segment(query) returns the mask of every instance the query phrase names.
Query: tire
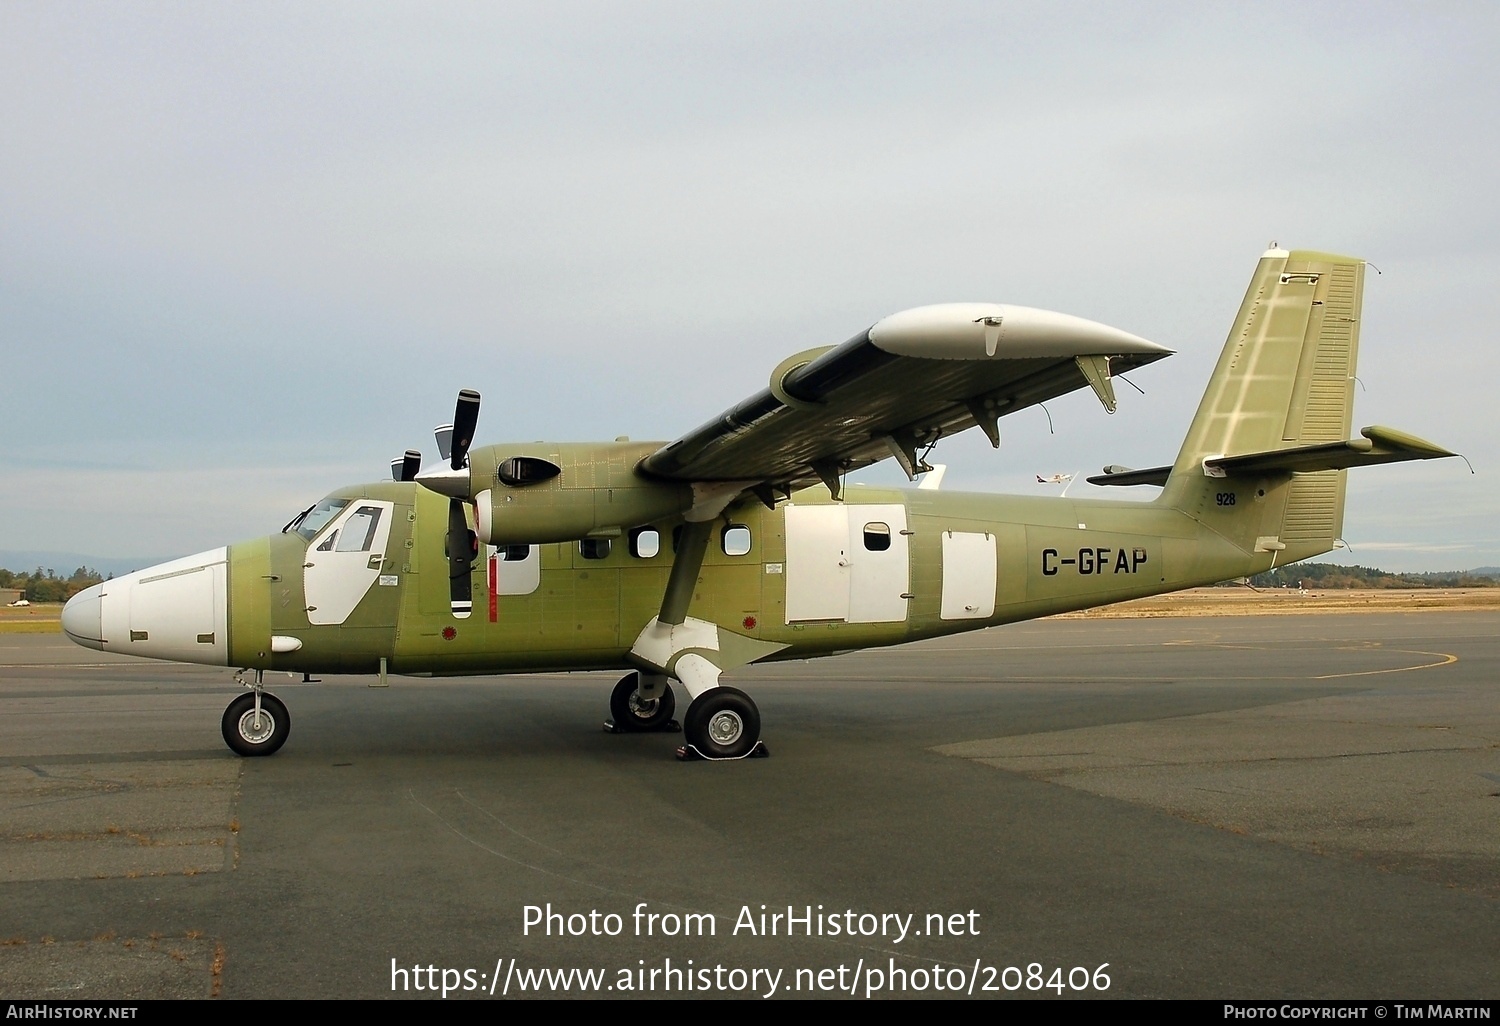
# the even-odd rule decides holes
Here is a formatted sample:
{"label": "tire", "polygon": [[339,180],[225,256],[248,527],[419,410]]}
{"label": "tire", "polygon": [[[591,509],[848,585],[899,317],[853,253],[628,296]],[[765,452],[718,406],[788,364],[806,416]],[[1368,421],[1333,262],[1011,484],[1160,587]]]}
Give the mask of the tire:
{"label": "tire", "polygon": [[669,684],[664,684],[663,691],[659,698],[644,702],[638,696],[639,674],[631,673],[625,677],[615,686],[610,699],[610,711],[617,729],[634,732],[657,730],[670,721],[675,713],[675,696]]}
{"label": "tire", "polygon": [[760,739],[761,724],[758,709],[749,696],[735,688],[720,685],[700,694],[690,705],[683,723],[686,741],[706,757],[712,759],[738,759],[749,755]]}
{"label": "tire", "polygon": [[290,719],[286,706],[273,695],[262,692],[260,701],[262,722],[258,729],[255,723],[255,694],[246,694],[237,698],[227,707],[222,720],[223,736],[229,748],[241,756],[251,757],[271,755],[280,749],[289,735]]}

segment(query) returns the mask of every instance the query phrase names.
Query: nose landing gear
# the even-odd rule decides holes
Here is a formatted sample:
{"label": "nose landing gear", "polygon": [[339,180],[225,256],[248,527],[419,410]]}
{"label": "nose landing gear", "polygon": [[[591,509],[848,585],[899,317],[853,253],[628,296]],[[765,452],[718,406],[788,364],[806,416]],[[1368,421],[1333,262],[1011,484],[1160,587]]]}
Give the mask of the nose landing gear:
{"label": "nose landing gear", "polygon": [[283,703],[273,695],[262,690],[262,671],[257,669],[252,693],[239,696],[229,704],[222,719],[222,734],[229,748],[241,756],[251,757],[271,755],[281,748],[289,735],[290,721],[289,712]]}

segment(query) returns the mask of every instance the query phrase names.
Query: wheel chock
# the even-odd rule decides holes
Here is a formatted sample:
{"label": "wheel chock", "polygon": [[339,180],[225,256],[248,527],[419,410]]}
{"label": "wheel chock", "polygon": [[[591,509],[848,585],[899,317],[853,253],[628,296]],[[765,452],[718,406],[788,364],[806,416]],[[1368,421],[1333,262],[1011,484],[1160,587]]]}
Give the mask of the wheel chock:
{"label": "wheel chock", "polygon": [[751,758],[764,758],[769,756],[769,752],[763,741],[758,740],[752,748],[744,755],[731,757],[717,757],[704,754],[694,745],[690,743],[680,747],[676,751],[676,758],[680,761],[735,761]]}

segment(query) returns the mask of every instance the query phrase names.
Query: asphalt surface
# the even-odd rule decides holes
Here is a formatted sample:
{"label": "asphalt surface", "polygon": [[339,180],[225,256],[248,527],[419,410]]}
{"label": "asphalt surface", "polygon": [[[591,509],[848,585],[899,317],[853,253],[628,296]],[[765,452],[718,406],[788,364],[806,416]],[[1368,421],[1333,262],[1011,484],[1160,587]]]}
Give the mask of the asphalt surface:
{"label": "asphalt surface", "polygon": [[[573,994],[813,995],[976,996],[1475,998],[1500,997],[1500,706],[1495,699],[1500,614],[1434,613],[1036,622],[905,648],[747,670],[728,679],[758,700],[771,757],[727,764],[676,762],[677,734],[611,736],[601,731],[612,675],[434,680],[267,682],[292,710],[291,740],[275,757],[242,761],[222,745],[219,719],[235,691],[229,671],[104,657],[48,635],[0,635],[0,997],[437,997],[447,981],[450,999]],[[536,980],[536,970],[602,970],[596,986],[576,976]]]}

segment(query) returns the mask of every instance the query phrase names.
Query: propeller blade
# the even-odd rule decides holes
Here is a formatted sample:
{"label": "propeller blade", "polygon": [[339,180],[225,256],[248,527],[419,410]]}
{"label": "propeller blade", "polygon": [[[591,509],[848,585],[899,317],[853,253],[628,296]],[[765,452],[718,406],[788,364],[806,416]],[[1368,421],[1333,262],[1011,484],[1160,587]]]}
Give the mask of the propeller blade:
{"label": "propeller blade", "polygon": [[409,482],[414,480],[421,467],[421,452],[414,449],[408,449],[401,460],[393,461],[393,474],[396,470],[397,464],[401,465],[397,481]]}
{"label": "propeller blade", "polygon": [[391,469],[392,479],[398,482],[402,480],[402,471],[404,462],[404,458],[398,458],[391,461]]}
{"label": "propeller blade", "polygon": [[434,434],[441,457],[445,461],[450,459],[454,429],[453,424],[445,424],[434,428]]}
{"label": "propeller blade", "polygon": [[460,619],[470,617],[472,610],[472,566],[476,550],[476,535],[469,529],[463,501],[451,498],[449,509],[449,520],[446,547],[449,560],[450,594],[450,604],[452,615]]}
{"label": "propeller blade", "polygon": [[455,411],[452,439],[451,465],[456,471],[464,466],[477,424],[480,402],[480,393],[470,389],[462,389],[459,394]]}

